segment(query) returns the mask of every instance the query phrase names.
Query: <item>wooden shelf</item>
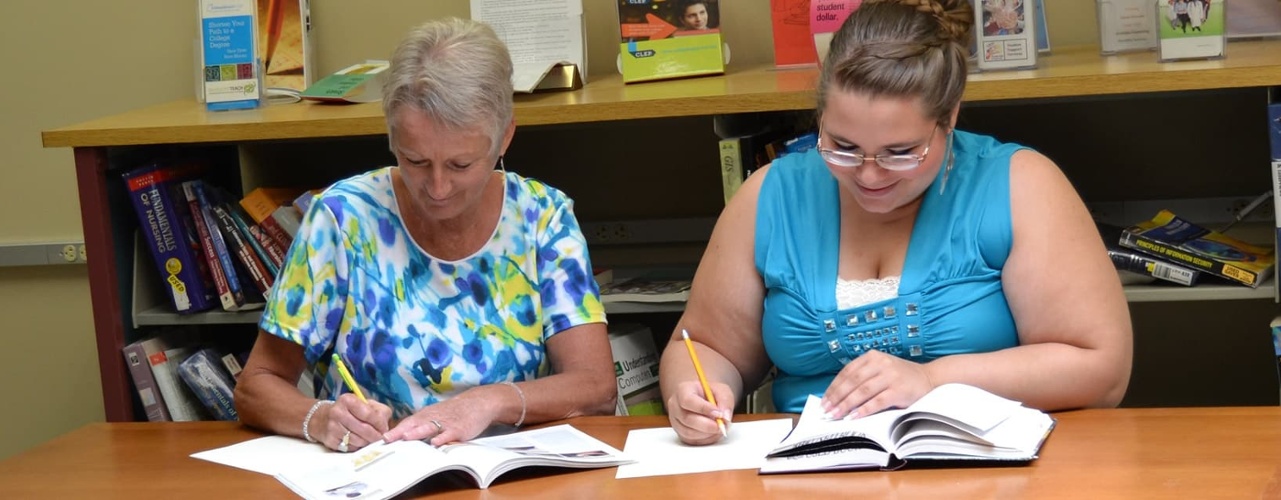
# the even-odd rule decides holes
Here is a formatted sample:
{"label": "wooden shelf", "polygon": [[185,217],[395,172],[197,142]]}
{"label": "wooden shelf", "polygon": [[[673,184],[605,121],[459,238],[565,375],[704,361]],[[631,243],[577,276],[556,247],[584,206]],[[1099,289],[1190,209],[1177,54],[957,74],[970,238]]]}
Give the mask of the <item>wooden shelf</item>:
{"label": "wooden shelf", "polygon": [[[1145,52],[1100,57],[1097,46],[1066,47],[1040,59],[1038,69],[971,74],[964,99],[971,102],[1109,95],[1281,85],[1281,40],[1231,42],[1225,59],[1158,63],[1154,52]],[[617,74],[598,78],[581,90],[516,96],[517,125],[541,125],[785,110],[809,109],[814,106],[815,69],[782,70],[762,66],[732,69],[723,76],[624,85]],[[386,133],[380,104],[328,105],[305,103],[274,105],[247,111],[207,112],[201,104],[188,100],[157,105],[42,133],[44,147],[71,147],[203,143],[377,135]]]}
{"label": "wooden shelf", "polygon": [[1131,285],[1123,288],[1128,302],[1134,303],[1141,302],[1209,301],[1216,300],[1240,300],[1273,299],[1276,293],[1274,283],[1269,282],[1261,285],[1257,288],[1232,285],[1199,285],[1191,287],[1148,285]]}
{"label": "wooden shelf", "polygon": [[[1271,283],[1255,288],[1226,285],[1204,285],[1192,287],[1158,286],[1128,286],[1124,289],[1127,301],[1132,303],[1225,300],[1249,300],[1270,299],[1274,297],[1275,290]],[[261,316],[262,310],[238,312],[212,311],[188,315],[178,315],[167,304],[136,312],[133,317],[135,326],[197,325],[218,324],[256,324]],[[684,302],[648,303],[617,302],[604,304],[608,315],[628,314],[683,312]]]}

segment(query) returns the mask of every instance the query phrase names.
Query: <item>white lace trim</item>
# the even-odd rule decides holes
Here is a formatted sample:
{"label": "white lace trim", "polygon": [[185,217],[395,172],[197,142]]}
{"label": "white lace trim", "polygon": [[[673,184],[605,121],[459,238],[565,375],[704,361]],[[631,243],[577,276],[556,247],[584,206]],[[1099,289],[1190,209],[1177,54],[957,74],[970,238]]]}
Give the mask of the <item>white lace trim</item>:
{"label": "white lace trim", "polygon": [[892,276],[881,279],[857,280],[848,281],[838,278],[836,288],[837,308],[842,309],[848,309],[897,297],[900,280],[900,276]]}

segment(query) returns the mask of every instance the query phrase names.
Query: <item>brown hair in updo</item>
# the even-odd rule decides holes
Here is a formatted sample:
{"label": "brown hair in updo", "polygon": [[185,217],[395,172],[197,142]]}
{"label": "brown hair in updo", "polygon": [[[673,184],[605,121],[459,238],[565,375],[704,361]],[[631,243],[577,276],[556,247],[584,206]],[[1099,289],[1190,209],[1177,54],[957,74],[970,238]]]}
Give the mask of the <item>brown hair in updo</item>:
{"label": "brown hair in updo", "polygon": [[944,127],[949,126],[951,112],[960,102],[966,83],[969,33],[974,21],[973,8],[968,0],[866,0],[844,22],[832,39],[827,57],[822,66],[818,90],[818,110],[821,116],[831,90],[860,92],[876,96],[919,98],[926,113]]}

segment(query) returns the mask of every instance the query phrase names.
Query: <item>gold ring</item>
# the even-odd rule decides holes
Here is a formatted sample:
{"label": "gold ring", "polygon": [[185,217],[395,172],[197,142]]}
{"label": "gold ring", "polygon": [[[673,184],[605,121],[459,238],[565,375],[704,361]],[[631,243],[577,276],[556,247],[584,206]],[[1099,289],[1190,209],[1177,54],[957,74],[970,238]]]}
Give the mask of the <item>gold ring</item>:
{"label": "gold ring", "polygon": [[347,431],[344,435],[339,445],[338,451],[345,453],[349,451],[349,444],[351,435],[351,431]]}
{"label": "gold ring", "polygon": [[431,419],[430,422],[434,425],[436,426],[438,434],[443,433],[444,429],[442,424],[437,420],[435,419]]}

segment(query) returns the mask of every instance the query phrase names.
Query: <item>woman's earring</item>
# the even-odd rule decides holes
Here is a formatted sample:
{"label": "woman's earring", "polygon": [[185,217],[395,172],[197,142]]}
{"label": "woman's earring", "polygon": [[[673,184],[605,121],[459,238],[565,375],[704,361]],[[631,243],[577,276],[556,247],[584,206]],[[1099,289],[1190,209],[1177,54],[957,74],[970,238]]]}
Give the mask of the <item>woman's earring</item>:
{"label": "woman's earring", "polygon": [[953,132],[949,130],[947,151],[948,158],[940,188],[940,197],[944,193],[950,172],[954,164],[955,159],[953,147]]}

